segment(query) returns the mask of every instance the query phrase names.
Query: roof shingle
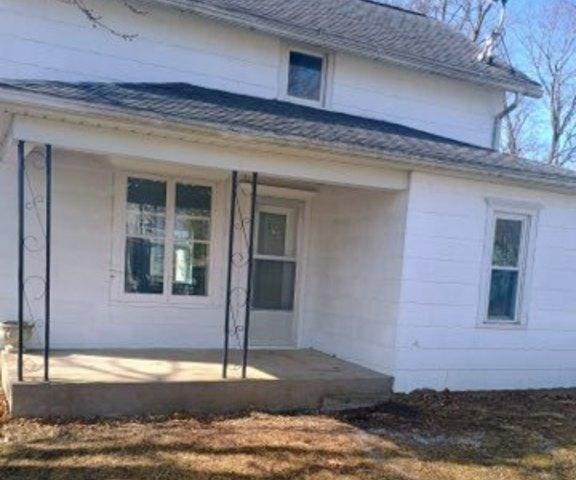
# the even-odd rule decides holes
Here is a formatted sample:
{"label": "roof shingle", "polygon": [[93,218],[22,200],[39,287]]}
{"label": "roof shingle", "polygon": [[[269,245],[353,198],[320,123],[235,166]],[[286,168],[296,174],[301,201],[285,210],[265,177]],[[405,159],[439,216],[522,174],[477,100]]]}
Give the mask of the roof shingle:
{"label": "roof shingle", "polygon": [[384,162],[390,157],[424,166],[463,170],[572,189],[576,188],[576,172],[520,159],[488,149],[474,146],[396,124],[274,100],[269,100],[178,83],[153,84],[149,83],[70,83],[50,81],[0,80],[0,104],[3,91],[18,92],[62,99],[80,107],[91,106],[97,108],[99,112],[118,113],[194,126],[202,126],[230,132],[237,132],[257,138],[270,138],[299,143],[380,156]]}
{"label": "roof shingle", "polygon": [[441,22],[417,13],[368,0],[147,0],[151,2],[174,6],[184,10],[282,36],[294,40],[302,41],[338,51],[343,51],[480,84],[488,85],[533,96],[541,96],[540,85],[503,62],[497,60],[491,63],[478,60],[479,48],[462,34]]}

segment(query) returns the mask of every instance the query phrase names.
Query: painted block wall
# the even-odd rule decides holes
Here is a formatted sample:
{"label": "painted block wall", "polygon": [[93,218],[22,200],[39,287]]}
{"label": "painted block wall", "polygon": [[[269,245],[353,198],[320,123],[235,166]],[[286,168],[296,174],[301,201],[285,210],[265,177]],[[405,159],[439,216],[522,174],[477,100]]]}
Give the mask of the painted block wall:
{"label": "painted block wall", "polygon": [[[508,389],[576,386],[576,238],[576,201],[574,197],[531,189],[498,185],[413,172],[408,211],[402,289],[400,300],[396,346],[396,390],[403,391],[424,388],[461,390],[470,389]],[[542,203],[536,234],[535,258],[531,288],[526,292],[528,304],[528,320],[525,328],[479,328],[481,278],[487,215],[486,197]]]}
{"label": "painted block wall", "polygon": [[[105,24],[121,33],[137,35],[129,42],[100,29],[93,28],[79,12],[57,0],[0,0],[0,77],[76,81],[183,82],[271,99],[279,98],[283,59],[287,45],[280,39],[194,16],[178,14],[166,9],[146,7],[146,15],[131,14],[117,2],[94,0],[89,2],[102,16]],[[493,121],[504,100],[501,92],[437,76],[431,76],[346,55],[333,55],[326,107],[337,111],[395,122],[440,135],[487,147],[491,145]]]}
{"label": "painted block wall", "polygon": [[393,373],[394,367],[396,324],[396,312],[399,292],[407,192],[392,193],[368,190],[349,190],[336,187],[325,187],[313,201],[311,217],[312,231],[305,302],[305,340],[309,346],[384,373]]}

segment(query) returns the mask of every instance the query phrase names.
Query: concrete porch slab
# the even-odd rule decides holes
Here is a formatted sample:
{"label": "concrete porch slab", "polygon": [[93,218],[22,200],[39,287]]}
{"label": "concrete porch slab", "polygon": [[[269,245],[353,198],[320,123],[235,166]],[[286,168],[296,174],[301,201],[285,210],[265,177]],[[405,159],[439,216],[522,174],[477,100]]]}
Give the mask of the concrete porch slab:
{"label": "concrete porch slab", "polygon": [[217,350],[80,350],[54,352],[51,357],[51,383],[42,382],[42,354],[33,352],[27,353],[24,360],[25,382],[16,381],[16,355],[4,353],[2,357],[2,383],[7,396],[12,415],[27,417],[46,417],[50,416],[79,417],[164,414],[180,411],[203,414],[230,413],[247,410],[281,411],[292,410],[314,410],[330,403],[329,399],[364,396],[372,403],[386,400],[391,393],[393,378],[312,350],[259,350],[251,352],[247,380],[240,379],[240,352],[232,352],[228,379],[221,379],[221,352]]}

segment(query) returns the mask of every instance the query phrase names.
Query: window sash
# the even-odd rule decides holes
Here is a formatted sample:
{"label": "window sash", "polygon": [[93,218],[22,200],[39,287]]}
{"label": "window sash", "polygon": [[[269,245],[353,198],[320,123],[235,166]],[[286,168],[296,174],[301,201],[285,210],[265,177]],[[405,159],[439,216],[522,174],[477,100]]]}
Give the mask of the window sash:
{"label": "window sash", "polygon": [[[492,213],[489,264],[489,269],[486,304],[484,323],[489,324],[521,324],[522,308],[526,273],[527,253],[527,249],[530,236],[531,219],[530,215],[503,212],[496,211]],[[501,265],[494,263],[494,251],[496,247],[496,230],[498,220],[521,221],[521,231],[518,248],[517,266]],[[502,272],[510,272],[517,273],[517,279],[513,309],[515,317],[511,318],[506,316],[491,316],[490,312],[492,305],[491,301],[494,273],[499,271]]]}
{"label": "window sash", "polygon": [[[304,47],[299,45],[295,46],[286,45],[283,50],[282,64],[283,70],[281,82],[279,82],[279,96],[284,99],[293,103],[316,107],[325,105],[329,90],[329,79],[332,75],[332,64],[330,55],[323,51],[318,49]],[[319,99],[312,99],[291,95],[289,91],[290,83],[289,81],[291,64],[290,59],[292,53],[300,54],[321,59],[322,61],[322,66],[320,74],[320,92]]]}
{"label": "window sash", "polygon": [[[514,269],[505,269],[493,268],[491,271],[489,288],[488,311],[488,320],[492,322],[513,323],[517,323],[520,294],[521,278],[521,271]],[[510,309],[513,314],[511,315],[492,315],[491,311],[493,307],[496,309],[502,308],[502,305],[498,306],[498,304],[494,305],[492,303],[493,286],[495,287],[494,282],[497,273],[503,273],[501,272],[515,274],[515,280],[513,298],[508,298],[504,305],[505,309]],[[506,285],[505,286],[510,287],[510,285]]]}
{"label": "window sash", "polygon": [[[213,253],[214,229],[214,202],[216,195],[216,187],[214,183],[188,178],[179,178],[151,175],[144,173],[125,173],[120,178],[121,184],[120,207],[122,213],[119,217],[118,231],[119,236],[118,265],[122,273],[118,286],[119,299],[137,303],[172,303],[179,304],[202,303],[213,298],[214,257]],[[206,295],[177,295],[172,293],[173,285],[178,284],[174,280],[174,249],[185,242],[175,238],[176,204],[176,184],[207,187],[211,189],[212,200],[210,212],[210,216],[178,214],[178,217],[182,217],[209,222],[209,228],[208,239],[196,240],[189,244],[193,251],[194,244],[204,244],[208,246],[206,289]],[[166,203],[164,236],[129,235],[127,231],[127,220],[130,209],[127,199],[128,181],[131,178],[166,182]],[[162,241],[164,245],[163,293],[159,294],[135,293],[125,291],[126,242],[129,237],[158,241]]]}
{"label": "window sash", "polygon": [[[323,56],[311,54],[296,50],[290,50],[288,61],[288,69],[287,94],[292,97],[311,102],[320,102],[322,98],[322,85],[324,77],[325,65],[325,60]],[[318,69],[314,69],[309,72],[315,76],[310,80],[314,80],[314,85],[309,85],[315,89],[309,96],[305,92],[305,85],[298,85],[298,81],[306,83],[305,72],[306,74],[306,67],[299,63],[298,60],[303,61],[311,60],[312,62],[317,63]],[[305,93],[299,93],[300,90]],[[304,77],[299,76],[304,75]]]}

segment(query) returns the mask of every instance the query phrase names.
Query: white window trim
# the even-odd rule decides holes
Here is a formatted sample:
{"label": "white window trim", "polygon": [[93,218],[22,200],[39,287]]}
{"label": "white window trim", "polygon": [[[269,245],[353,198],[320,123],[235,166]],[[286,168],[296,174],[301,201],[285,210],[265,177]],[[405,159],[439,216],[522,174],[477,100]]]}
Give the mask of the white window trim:
{"label": "white window trim", "polygon": [[[540,204],[536,203],[490,197],[486,198],[487,210],[487,216],[483,257],[479,309],[477,326],[483,328],[514,329],[526,328],[529,320],[529,310],[535,252],[540,211],[544,207]],[[488,314],[492,272],[494,268],[492,263],[496,222],[500,218],[519,220],[523,220],[523,227],[519,265],[519,273],[516,310],[516,320],[496,319],[489,319]]]}
{"label": "white window trim", "polygon": [[[294,279],[294,298],[292,310],[271,309],[252,307],[254,311],[261,312],[284,313],[296,314],[297,277],[300,266],[299,263],[298,240],[300,232],[298,230],[298,222],[301,208],[295,207],[282,207],[264,204],[257,207],[255,227],[255,243],[254,260],[267,260],[294,263],[296,268],[296,275]],[[277,256],[258,253],[259,247],[259,239],[258,235],[260,224],[260,212],[269,213],[286,214],[287,220],[287,233],[291,233],[285,240],[285,250],[293,252],[293,255]]]}
{"label": "white window trim", "polygon": [[[331,96],[331,86],[333,78],[333,56],[324,51],[306,46],[296,45],[281,45],[281,59],[279,85],[280,89],[278,97],[283,100],[302,105],[316,107],[327,107]],[[290,61],[290,52],[296,52],[317,57],[322,58],[323,62],[320,98],[319,100],[310,100],[292,96],[288,94],[288,84]]]}
{"label": "white window trim", "polygon": [[[159,175],[135,171],[122,171],[115,174],[112,259],[111,280],[111,298],[112,302],[127,303],[134,305],[148,305],[186,307],[211,307],[219,303],[220,267],[219,261],[221,246],[218,240],[220,231],[220,223],[216,213],[221,210],[220,194],[217,183],[194,177]],[[211,217],[208,292],[207,296],[189,296],[171,295],[171,281],[173,269],[173,242],[166,242],[164,258],[164,294],[145,294],[127,293],[124,288],[125,276],[125,250],[126,194],[127,182],[129,177],[167,182],[166,228],[165,239],[173,238],[175,189],[176,183],[181,183],[212,187],[212,206]]]}

